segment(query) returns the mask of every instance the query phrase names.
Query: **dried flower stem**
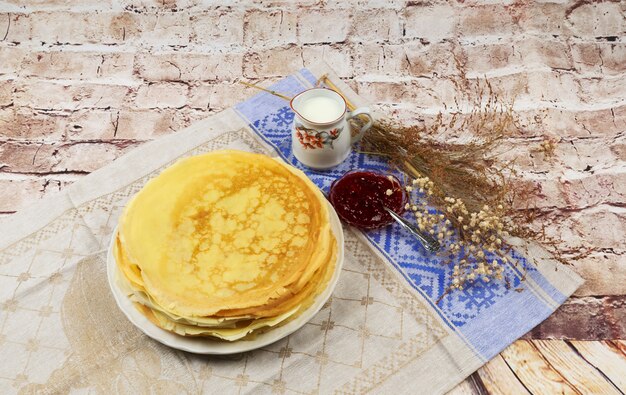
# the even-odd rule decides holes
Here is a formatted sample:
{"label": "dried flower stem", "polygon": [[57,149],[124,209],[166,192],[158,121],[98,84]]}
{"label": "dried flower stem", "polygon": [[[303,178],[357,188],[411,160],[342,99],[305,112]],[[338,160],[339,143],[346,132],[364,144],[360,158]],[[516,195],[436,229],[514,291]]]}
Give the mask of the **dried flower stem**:
{"label": "dried flower stem", "polygon": [[342,97],[345,101],[347,106],[350,111],[352,111],[357,108],[356,107],[344,94],[328,77],[325,73],[323,76],[322,76],[318,79],[318,83],[323,82],[327,87],[341,95]]}
{"label": "dried flower stem", "polygon": [[291,101],[293,99],[285,95],[279,93],[275,91],[264,88],[255,84],[253,84],[243,81],[239,81],[240,84],[267,92],[273,95],[281,98],[287,101]]}

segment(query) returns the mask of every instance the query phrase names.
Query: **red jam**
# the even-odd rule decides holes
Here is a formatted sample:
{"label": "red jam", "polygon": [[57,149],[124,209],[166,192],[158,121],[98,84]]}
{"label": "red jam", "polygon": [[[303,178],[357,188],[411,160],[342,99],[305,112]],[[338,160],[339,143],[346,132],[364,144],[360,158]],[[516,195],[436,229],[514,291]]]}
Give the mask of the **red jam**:
{"label": "red jam", "polygon": [[[406,196],[398,179],[394,177],[390,179],[385,175],[369,171],[351,171],[334,181],[330,188],[329,199],[341,219],[347,223],[361,229],[371,229],[385,226],[393,222],[393,218],[384,210],[383,205],[400,214],[404,211],[404,207],[407,201]],[[386,194],[388,190],[392,191],[391,195]]]}

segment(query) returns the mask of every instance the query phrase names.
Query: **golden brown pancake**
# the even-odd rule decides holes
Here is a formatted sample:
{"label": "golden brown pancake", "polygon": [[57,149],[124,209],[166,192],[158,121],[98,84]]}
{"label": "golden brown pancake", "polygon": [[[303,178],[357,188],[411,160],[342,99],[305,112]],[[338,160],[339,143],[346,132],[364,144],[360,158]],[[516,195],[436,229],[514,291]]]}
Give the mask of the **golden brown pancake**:
{"label": "golden brown pancake", "polygon": [[256,330],[280,324],[304,311],[325,287],[332,275],[337,257],[337,245],[330,228],[327,204],[319,189],[300,171],[266,156],[237,151],[218,151],[181,160],[147,183],[126,207],[120,220],[114,255],[132,298],[151,321],[163,328],[180,334],[210,336],[228,340],[237,340]]}

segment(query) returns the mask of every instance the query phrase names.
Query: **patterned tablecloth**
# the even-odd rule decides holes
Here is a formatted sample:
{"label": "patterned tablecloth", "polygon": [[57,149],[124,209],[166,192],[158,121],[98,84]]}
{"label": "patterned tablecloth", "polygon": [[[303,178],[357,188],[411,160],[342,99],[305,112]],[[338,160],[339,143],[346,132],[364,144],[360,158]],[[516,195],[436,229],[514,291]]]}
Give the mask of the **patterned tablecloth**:
{"label": "patterned tablecloth", "polygon": [[[264,92],[232,108],[179,132],[144,145],[76,183],[59,194],[0,222],[0,379],[1,392],[54,392],[85,388],[107,393],[155,391],[159,392],[288,393],[441,393],[453,387],[501,350],[550,315],[582,282],[581,278],[556,262],[538,246],[520,243],[517,257],[527,267],[526,281],[520,282],[521,273],[513,267],[507,268],[513,287],[494,282],[443,295],[451,270],[427,253],[396,225],[364,234],[346,228],[346,257],[341,279],[330,301],[309,323],[290,337],[257,351],[226,358],[200,356],[172,350],[151,340],[130,324],[117,308],[108,288],[105,270],[106,249],[119,214],[130,197],[162,169],[182,157],[223,148],[241,149],[279,157],[300,168],[290,149],[289,130],[293,114],[284,100]],[[273,89],[290,96],[312,85],[324,73],[357,105],[365,104],[323,64],[299,72],[275,84]],[[374,157],[353,153],[343,164],[329,171],[304,171],[324,191],[337,176],[353,168],[385,170],[385,164]]]}

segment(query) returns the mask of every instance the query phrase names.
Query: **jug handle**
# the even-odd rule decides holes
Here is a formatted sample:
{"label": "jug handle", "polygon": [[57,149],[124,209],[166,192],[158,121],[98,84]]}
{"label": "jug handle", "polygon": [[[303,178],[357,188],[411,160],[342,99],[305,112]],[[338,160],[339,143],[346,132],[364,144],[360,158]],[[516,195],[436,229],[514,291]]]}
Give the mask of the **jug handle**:
{"label": "jug handle", "polygon": [[370,109],[367,107],[361,107],[354,110],[347,114],[346,121],[356,116],[361,115],[365,115],[369,119],[367,123],[363,126],[357,134],[351,138],[351,144],[356,143],[361,140],[364,134],[373,124],[373,119],[370,113]]}

